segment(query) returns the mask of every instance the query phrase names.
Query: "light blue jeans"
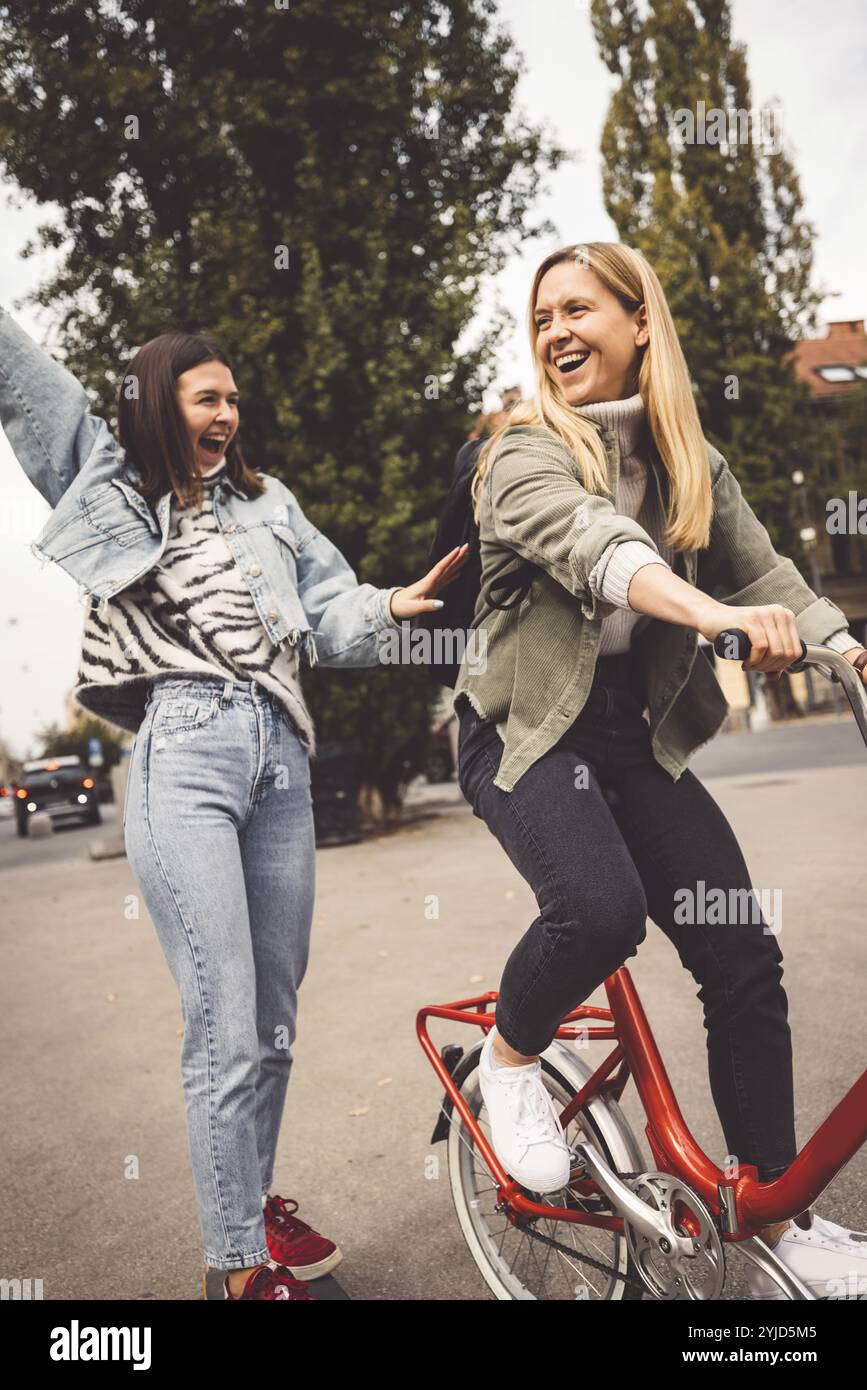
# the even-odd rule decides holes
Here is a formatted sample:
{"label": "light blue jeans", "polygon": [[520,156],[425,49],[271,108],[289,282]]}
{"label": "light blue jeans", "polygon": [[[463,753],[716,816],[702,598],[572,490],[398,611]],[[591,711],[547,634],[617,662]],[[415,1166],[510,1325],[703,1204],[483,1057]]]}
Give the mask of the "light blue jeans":
{"label": "light blue jeans", "polygon": [[315,844],[308,754],[287,711],[257,682],[162,676],[156,678],[132,752],[123,818],[127,855],[180,994],[184,1026],[181,1062],[189,1147],[196,1190],[205,1263],[215,1268],[236,1269],[269,1260],[261,1198],[271,1183],[296,1030],[297,991],[306,970],[315,888]]}

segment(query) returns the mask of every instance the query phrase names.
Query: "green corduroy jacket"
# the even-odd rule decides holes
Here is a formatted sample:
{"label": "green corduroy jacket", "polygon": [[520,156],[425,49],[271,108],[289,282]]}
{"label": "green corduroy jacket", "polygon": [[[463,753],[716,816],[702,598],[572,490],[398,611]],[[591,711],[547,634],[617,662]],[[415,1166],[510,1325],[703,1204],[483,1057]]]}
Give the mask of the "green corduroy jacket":
{"label": "green corduroy jacket", "polygon": [[[598,426],[608,461],[609,492],[593,496],[582,485],[577,461],[564,443],[544,427],[518,426],[508,430],[483,481],[480,499],[481,588],[472,624],[487,635],[467,645],[455,687],[454,708],[465,695],[479,714],[505,726],[505,746],[494,785],[509,793],[523,774],[556,743],[583,707],[593,680],[602,620],[613,608],[592,595],[587,577],[610,542],[638,539],[660,553],[651,536],[633,519],[617,514],[615,504],[620,460],[616,432]],[[849,625],[841,608],[811,590],[791,560],[776,553],[767,532],[746,501],[724,457],[706,441],[712,483],[713,515],[709,547],[677,554],[672,567],[681,578],[721,602],[739,606],[779,603],[793,611],[802,640],[820,644]],[[658,763],[677,781],[693,754],[719,731],[729,708],[709,661],[697,657],[698,635],[695,629],[655,619],[634,639],[644,675],[653,752]],[[521,606],[505,611],[491,608],[490,581],[515,566],[517,554],[541,570]],[[664,507],[668,498],[667,475],[655,447],[649,453]]]}

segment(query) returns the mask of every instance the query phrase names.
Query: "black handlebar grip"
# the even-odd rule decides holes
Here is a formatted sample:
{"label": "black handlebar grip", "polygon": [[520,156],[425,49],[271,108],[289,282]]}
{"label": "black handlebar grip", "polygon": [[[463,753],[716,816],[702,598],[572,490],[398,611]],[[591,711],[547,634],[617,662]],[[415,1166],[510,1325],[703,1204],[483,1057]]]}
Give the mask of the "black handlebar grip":
{"label": "black handlebar grip", "polygon": [[742,661],[748,659],[751,649],[751,642],[746,632],[741,629],[735,628],[721,630],[715,638],[713,644],[714,650],[717,655],[725,659]]}
{"label": "black handlebar grip", "polygon": [[[725,659],[744,661],[749,658],[751,650],[751,642],[746,632],[740,628],[725,629],[718,633],[713,643],[715,653]],[[803,668],[799,665],[805,658],[807,654],[806,644],[801,640],[801,656],[785,670],[790,671],[795,671]]]}

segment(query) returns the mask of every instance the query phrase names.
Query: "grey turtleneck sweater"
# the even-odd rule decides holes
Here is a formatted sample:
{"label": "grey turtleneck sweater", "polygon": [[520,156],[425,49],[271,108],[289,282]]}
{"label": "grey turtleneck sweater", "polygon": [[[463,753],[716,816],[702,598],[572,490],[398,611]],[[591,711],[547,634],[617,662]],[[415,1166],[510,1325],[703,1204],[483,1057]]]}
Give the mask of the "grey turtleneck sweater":
{"label": "grey turtleneck sweater", "polygon": [[665,517],[653,470],[649,465],[644,404],[640,394],[625,399],[582,406],[581,413],[615,432],[619,443],[620,469],[615,503],[617,512],[637,521],[658,546],[659,555],[641,541],[613,542],[602,554],[588,577],[590,588],[599,600],[612,606],[612,611],[602,618],[598,656],[628,651],[633,639],[651,620],[649,615],[639,613],[629,605],[627,595],[630,581],[639,568],[652,563],[670,566],[674,553],[664,540]]}

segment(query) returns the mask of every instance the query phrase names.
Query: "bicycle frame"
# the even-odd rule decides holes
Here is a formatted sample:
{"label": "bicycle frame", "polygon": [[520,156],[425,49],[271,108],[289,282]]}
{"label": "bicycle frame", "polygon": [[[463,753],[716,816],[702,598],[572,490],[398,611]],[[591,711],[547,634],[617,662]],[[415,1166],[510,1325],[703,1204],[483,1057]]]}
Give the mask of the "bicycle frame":
{"label": "bicycle frame", "polygon": [[[727,1173],[712,1162],[697,1144],[683,1117],[629,970],[623,965],[604,982],[609,1008],[582,1005],[565,1015],[554,1037],[561,1040],[613,1041],[614,1047],[559,1115],[564,1129],[582,1107],[606,1093],[618,1100],[632,1074],[646,1117],[645,1132],[656,1166],[692,1187],[717,1220],[721,1238],[732,1243],[747,1240],[769,1224],[795,1217],[810,1206],[867,1139],[867,1069],[806,1143],[782,1177],[760,1184],[755,1165],[740,1165],[735,1173]],[[489,992],[471,998],[422,1008],[417,1015],[417,1036],[456,1111],[461,1116],[497,1185],[500,1201],[507,1210],[519,1215],[597,1227],[624,1233],[623,1217],[535,1203],[504,1171],[434,1046],[427,1029],[428,1018],[442,1018],[488,1030],[493,1024],[497,993]],[[867,696],[859,676],[843,656],[823,647],[806,645],[804,657],[789,670],[820,663],[830,667],[845,690],[863,738],[867,745]],[[604,1195],[594,1180],[586,1175],[569,1184],[577,1196]],[[596,1027],[581,1023],[594,1018]]]}
{"label": "bicycle frame", "polygon": [[[758,1233],[761,1227],[795,1216],[810,1206],[867,1139],[867,1069],[861,1075],[780,1178],[762,1185],[754,1165],[741,1165],[735,1174],[728,1174],[711,1161],[695,1141],[683,1117],[629,970],[624,965],[604,982],[610,1009],[583,1005],[565,1016],[555,1036],[561,1040],[611,1040],[616,1044],[559,1116],[564,1130],[580,1108],[606,1093],[618,1100],[631,1074],[647,1118],[645,1133],[657,1168],[687,1183],[719,1219],[720,1235],[730,1241],[742,1241]],[[485,1031],[493,1025],[497,993],[490,993],[418,1011],[417,1035],[456,1111],[461,1115],[500,1192],[500,1199],[519,1214],[623,1231],[623,1218],[539,1204],[527,1197],[518,1183],[507,1176],[460,1094],[427,1031],[427,1019],[435,1017],[477,1026]],[[578,1196],[602,1195],[596,1183],[588,1177],[569,1184]],[[603,1026],[574,1026],[586,1019],[598,1019]]]}

